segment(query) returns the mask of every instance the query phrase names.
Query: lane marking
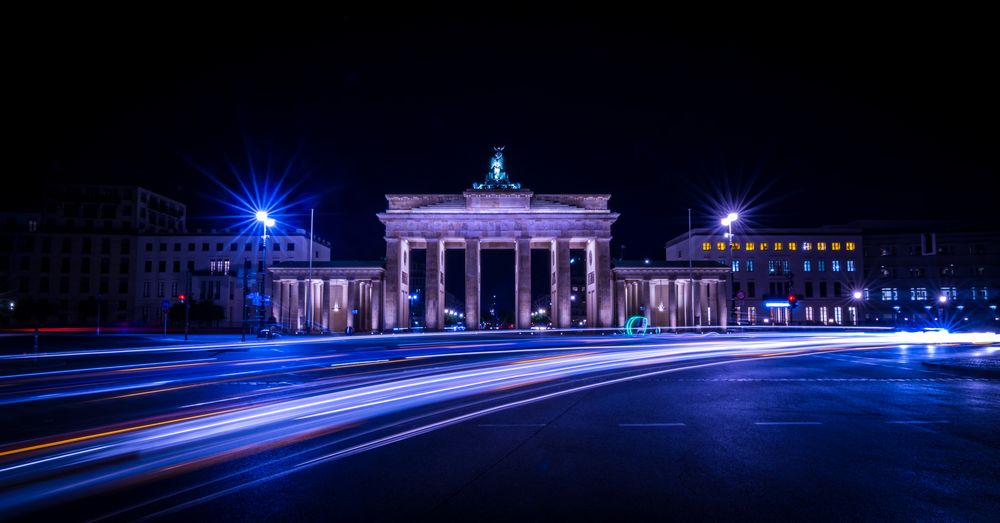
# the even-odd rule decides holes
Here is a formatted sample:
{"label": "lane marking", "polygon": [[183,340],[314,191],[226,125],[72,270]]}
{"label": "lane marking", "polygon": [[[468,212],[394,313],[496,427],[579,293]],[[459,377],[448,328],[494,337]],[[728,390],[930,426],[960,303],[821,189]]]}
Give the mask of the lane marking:
{"label": "lane marking", "polygon": [[491,424],[478,424],[477,427],[544,427],[548,424],[512,424],[495,423]]}
{"label": "lane marking", "polygon": [[775,422],[755,422],[755,425],[763,426],[782,425],[822,425],[822,422],[808,421],[779,421]]}
{"label": "lane marking", "polygon": [[621,427],[684,427],[687,425],[681,422],[676,422],[674,423],[619,423],[618,426]]}

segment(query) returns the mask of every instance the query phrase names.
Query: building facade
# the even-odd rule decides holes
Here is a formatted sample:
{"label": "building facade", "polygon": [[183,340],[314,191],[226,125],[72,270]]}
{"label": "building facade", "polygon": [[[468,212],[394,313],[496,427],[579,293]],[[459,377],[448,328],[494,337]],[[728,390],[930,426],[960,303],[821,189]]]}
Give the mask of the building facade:
{"label": "building facade", "polygon": [[105,323],[127,322],[134,307],[137,235],[147,232],[173,233],[185,231],[186,207],[179,202],[140,187],[116,186],[70,185],[53,187],[46,195],[41,213],[5,213],[0,224],[0,298],[7,304],[9,324],[32,325],[79,325],[95,323],[99,314]]}
{"label": "building facade", "polygon": [[1000,322],[997,306],[1000,301],[1000,232],[995,229],[967,227],[956,223],[881,221],[864,221],[853,224],[862,230],[864,238],[864,255],[866,271],[864,295],[866,322],[873,324],[910,328],[931,327],[958,328],[997,328]]}
{"label": "building facade", "polygon": [[[732,289],[730,323],[737,324],[859,325],[863,318],[864,261],[861,229],[846,227],[820,227],[807,229],[757,229],[745,232],[733,231],[733,238],[727,238],[728,230],[694,229],[690,238],[685,234],[672,239],[665,244],[667,261],[713,261],[731,269]],[[768,304],[787,305],[789,293],[797,296],[798,307],[772,307]]]}
{"label": "building facade", "polygon": [[[185,294],[196,302],[211,302],[223,308],[225,318],[218,325],[235,327],[243,323],[243,286],[245,280],[250,292],[262,292],[265,249],[260,237],[223,232],[176,234],[148,234],[139,236],[133,281],[135,305],[130,322],[142,325],[163,325],[163,302],[176,303],[179,294]],[[289,262],[309,262],[309,236],[300,229],[290,234],[270,233],[266,250],[267,266]],[[329,262],[331,248],[325,242],[313,239],[313,262]]]}

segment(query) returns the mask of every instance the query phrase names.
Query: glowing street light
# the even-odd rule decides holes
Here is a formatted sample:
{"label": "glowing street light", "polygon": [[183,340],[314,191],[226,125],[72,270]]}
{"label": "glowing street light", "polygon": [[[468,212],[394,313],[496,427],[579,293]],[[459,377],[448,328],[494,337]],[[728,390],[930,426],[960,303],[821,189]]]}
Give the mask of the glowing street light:
{"label": "glowing street light", "polygon": [[860,291],[854,291],[852,295],[855,300],[860,300],[862,297],[862,292]]}
{"label": "glowing street light", "polygon": [[945,303],[948,301],[948,297],[945,295],[941,295],[938,300],[940,304],[941,303]]}
{"label": "glowing street light", "polygon": [[[729,289],[730,299],[730,310],[735,311],[735,296],[733,292],[734,282],[733,261],[734,254],[733,249],[734,239],[733,241],[732,224],[739,219],[738,213],[732,212],[721,220],[721,224],[726,227],[728,227],[728,231],[725,235],[728,241],[728,250],[730,255],[729,260],[730,285]],[[739,312],[737,314],[737,324],[740,324]]]}
{"label": "glowing street light", "polygon": [[[267,263],[268,227],[274,227],[276,223],[275,219],[270,217],[266,210],[258,210],[255,214],[256,221],[262,224],[262,227],[263,267],[262,281],[259,294],[261,301],[261,308],[265,307],[263,298],[267,293],[268,286],[267,277]],[[262,317],[261,322],[266,323],[267,319],[265,311],[260,310]]]}

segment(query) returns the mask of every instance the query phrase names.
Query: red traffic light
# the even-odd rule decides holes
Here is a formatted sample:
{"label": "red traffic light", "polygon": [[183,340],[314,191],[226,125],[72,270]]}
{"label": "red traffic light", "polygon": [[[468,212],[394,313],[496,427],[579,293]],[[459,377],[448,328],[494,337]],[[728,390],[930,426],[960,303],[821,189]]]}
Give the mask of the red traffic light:
{"label": "red traffic light", "polygon": [[178,297],[179,301],[184,304],[186,297],[184,294],[179,294]]}
{"label": "red traffic light", "polygon": [[789,294],[788,297],[787,296],[789,302],[792,303],[796,302],[797,300],[796,296],[793,294]]}

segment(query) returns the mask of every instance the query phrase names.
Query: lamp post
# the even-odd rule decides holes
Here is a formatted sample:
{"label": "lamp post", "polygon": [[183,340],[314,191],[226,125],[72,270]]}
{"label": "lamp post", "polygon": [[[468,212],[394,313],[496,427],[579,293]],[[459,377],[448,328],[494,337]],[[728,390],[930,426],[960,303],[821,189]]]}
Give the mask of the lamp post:
{"label": "lamp post", "polygon": [[[257,221],[261,223],[262,227],[263,262],[262,281],[259,292],[261,303],[258,314],[261,318],[261,323],[266,323],[265,311],[263,310],[264,296],[267,292],[267,257],[268,235],[268,227],[274,227],[275,223],[275,219],[269,217],[268,212],[264,210],[256,211],[255,217]],[[261,324],[260,328],[264,327]]]}
{"label": "lamp post", "polygon": [[[737,213],[732,212],[720,221],[722,225],[728,227],[728,231],[725,236],[728,241],[729,260],[730,286],[728,291],[730,295],[729,299],[730,303],[730,310],[735,311],[735,296],[733,292],[734,282],[733,259],[734,261],[733,246],[734,242],[733,239],[732,226],[733,222],[737,221],[739,217]],[[739,314],[737,312],[737,324],[741,323],[740,322]]]}

